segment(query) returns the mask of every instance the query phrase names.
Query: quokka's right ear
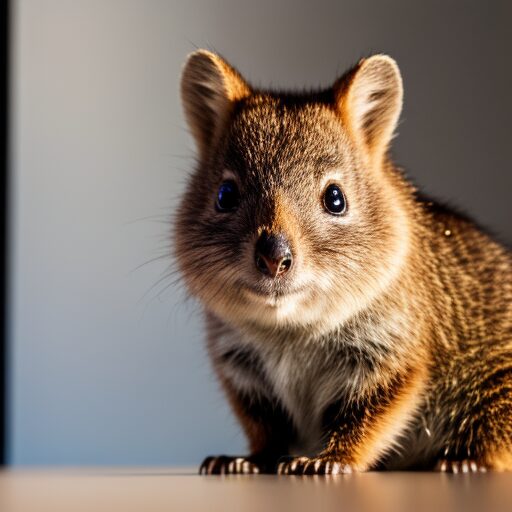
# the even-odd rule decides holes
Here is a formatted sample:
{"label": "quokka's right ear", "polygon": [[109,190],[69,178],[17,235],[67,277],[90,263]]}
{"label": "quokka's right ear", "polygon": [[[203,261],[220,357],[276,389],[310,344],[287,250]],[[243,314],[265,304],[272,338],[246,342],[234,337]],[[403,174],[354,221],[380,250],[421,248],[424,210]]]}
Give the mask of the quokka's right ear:
{"label": "quokka's right ear", "polygon": [[181,96],[187,122],[196,142],[201,158],[205,158],[210,149],[214,145],[237,101],[249,95],[251,91],[249,86],[237,71],[218,55],[205,50],[199,50],[189,55],[183,70],[181,81]]}

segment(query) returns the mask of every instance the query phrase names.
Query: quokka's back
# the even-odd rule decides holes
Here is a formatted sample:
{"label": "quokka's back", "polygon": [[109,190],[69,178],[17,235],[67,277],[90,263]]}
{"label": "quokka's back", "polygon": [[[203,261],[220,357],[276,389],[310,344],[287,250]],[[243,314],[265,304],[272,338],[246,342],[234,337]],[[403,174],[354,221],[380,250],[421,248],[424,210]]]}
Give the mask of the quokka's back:
{"label": "quokka's back", "polygon": [[384,468],[435,468],[452,472],[512,468],[512,255],[467,219],[419,195],[389,159],[388,150],[402,105],[402,82],[395,61],[380,55],[363,60],[326,90],[301,95],[255,90],[220,56],[202,50],[190,55],[182,76],[182,96],[187,120],[198,147],[198,163],[181,203],[176,229],[176,256],[190,292],[204,305],[208,329],[208,346],[214,368],[249,441],[251,455],[208,457],[200,468],[203,473],[276,472],[288,474],[324,474]]}

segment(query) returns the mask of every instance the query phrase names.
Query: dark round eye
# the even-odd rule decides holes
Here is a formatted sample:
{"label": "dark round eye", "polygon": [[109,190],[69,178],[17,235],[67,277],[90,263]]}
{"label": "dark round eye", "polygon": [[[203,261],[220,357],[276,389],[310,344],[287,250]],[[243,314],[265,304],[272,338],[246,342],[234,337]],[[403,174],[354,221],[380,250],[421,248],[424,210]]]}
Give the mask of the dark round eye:
{"label": "dark round eye", "polygon": [[225,181],[221,184],[217,193],[216,208],[218,212],[228,212],[232,211],[238,207],[239,201],[239,195],[238,188],[235,182],[231,180],[227,180],[229,181]]}
{"label": "dark round eye", "polygon": [[338,186],[334,184],[330,184],[326,189],[324,193],[323,201],[325,209],[330,213],[334,215],[339,215],[343,214],[346,210],[346,202],[345,197],[342,191]]}

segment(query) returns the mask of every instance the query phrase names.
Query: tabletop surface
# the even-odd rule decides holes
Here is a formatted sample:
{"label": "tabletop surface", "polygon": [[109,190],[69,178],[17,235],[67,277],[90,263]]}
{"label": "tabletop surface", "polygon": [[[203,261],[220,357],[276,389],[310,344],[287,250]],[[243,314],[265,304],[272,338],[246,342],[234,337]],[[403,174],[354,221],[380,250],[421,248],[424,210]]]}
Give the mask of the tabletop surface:
{"label": "tabletop surface", "polygon": [[512,511],[512,473],[461,474],[453,475],[430,473],[371,473],[333,476],[329,477],[308,476],[302,477],[253,475],[241,476],[198,476],[193,469],[160,468],[152,469],[10,469],[0,471],[0,512],[61,511],[72,512],[133,511],[243,511],[292,510],[297,512],[323,510],[352,511],[431,511],[436,512],[456,510]]}

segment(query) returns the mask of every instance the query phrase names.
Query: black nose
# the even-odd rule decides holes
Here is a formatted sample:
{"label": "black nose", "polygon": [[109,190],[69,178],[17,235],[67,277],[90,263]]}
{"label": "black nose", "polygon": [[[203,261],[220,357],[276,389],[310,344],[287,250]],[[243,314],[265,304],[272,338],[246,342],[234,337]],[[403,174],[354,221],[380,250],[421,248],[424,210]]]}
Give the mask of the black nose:
{"label": "black nose", "polygon": [[293,260],[289,243],[285,236],[281,234],[273,234],[263,231],[256,244],[255,259],[255,263],[258,270],[264,274],[274,277],[284,274],[291,268]]}

